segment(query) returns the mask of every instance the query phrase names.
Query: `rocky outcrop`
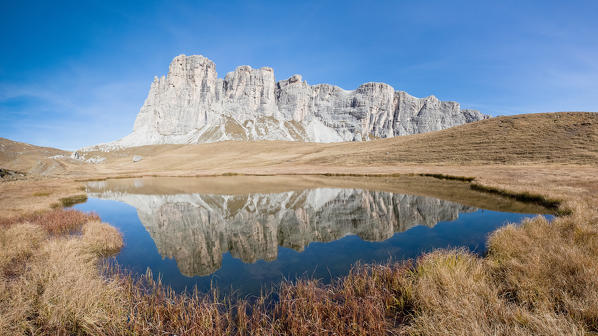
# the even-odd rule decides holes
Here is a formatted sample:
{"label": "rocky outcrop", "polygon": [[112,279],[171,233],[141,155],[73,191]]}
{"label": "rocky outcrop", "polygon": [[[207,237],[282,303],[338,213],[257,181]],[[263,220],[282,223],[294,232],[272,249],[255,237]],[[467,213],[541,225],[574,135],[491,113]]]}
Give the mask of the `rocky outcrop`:
{"label": "rocky outcrop", "polygon": [[0,181],[4,181],[15,180],[24,179],[26,175],[25,173],[17,171],[1,168],[0,169]]}
{"label": "rocky outcrop", "polygon": [[267,194],[226,195],[200,194],[151,195],[102,190],[102,185],[87,189],[89,197],[118,200],[136,207],[140,220],[153,239],[162,257],[174,258],[182,274],[189,276],[211,274],[221,267],[223,254],[227,252],[247,263],[251,263],[261,259],[268,261],[276,260],[279,245],[301,251],[312,242],[328,242],[350,235],[356,235],[367,241],[381,241],[392,237],[394,233],[401,232],[418,225],[434,226],[437,222],[457,219],[460,213],[474,211],[474,208],[451,202],[428,197],[352,189],[325,188]]}
{"label": "rocky outcrop", "polygon": [[351,92],[329,84],[309,85],[299,74],[276,83],[273,69],[266,67],[255,69],[242,65],[222,79],[217,76],[215,64],[205,57],[197,55],[189,56],[179,55],[171,62],[167,76],[156,77],[151,85],[149,93],[136,119],[132,133],[118,141],[89,148],[95,150],[107,150],[119,147],[172,143],[176,144],[213,142],[227,140],[287,140],[320,142],[359,141],[434,131],[488,118],[477,111],[461,109],[457,102],[442,102],[435,97],[417,98],[383,83],[366,83]]}

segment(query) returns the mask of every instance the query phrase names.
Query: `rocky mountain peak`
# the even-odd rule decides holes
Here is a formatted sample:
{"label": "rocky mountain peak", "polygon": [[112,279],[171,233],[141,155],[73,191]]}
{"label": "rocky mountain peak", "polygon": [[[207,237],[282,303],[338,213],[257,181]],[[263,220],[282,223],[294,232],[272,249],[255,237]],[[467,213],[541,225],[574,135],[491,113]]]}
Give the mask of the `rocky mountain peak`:
{"label": "rocky mountain peak", "polygon": [[109,150],[115,148],[155,144],[166,144],[203,143],[227,140],[277,140],[323,142],[360,141],[434,131],[488,118],[476,110],[462,110],[457,102],[442,102],[432,95],[425,98],[416,98],[385,83],[368,82],[351,91],[329,84],[310,85],[298,74],[276,83],[273,68],[265,67],[257,69],[244,65],[226,74],[224,78],[218,78],[215,63],[201,55],[179,55],[172,60],[167,76],[155,77],[147,97],[136,119],[133,132],[127,136],[114,142],[95,146],[89,149]]}

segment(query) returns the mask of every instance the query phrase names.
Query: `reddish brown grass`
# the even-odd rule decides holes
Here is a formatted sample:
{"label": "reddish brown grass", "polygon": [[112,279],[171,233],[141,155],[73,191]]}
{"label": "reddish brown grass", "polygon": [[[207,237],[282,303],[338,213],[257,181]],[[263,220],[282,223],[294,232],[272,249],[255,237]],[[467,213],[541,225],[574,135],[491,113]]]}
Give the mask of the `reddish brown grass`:
{"label": "reddish brown grass", "polygon": [[53,210],[41,211],[25,215],[6,218],[0,218],[0,227],[8,227],[16,224],[27,223],[38,225],[44,228],[48,233],[56,235],[72,233],[81,230],[82,225],[90,221],[99,221],[100,219],[98,215],[94,213],[84,213],[76,210],[68,209],[55,209]]}
{"label": "reddish brown grass", "polygon": [[127,330],[137,335],[152,335],[164,333],[183,335],[384,335],[403,326],[411,311],[410,295],[404,280],[409,268],[401,264],[356,266],[350,274],[329,285],[324,285],[314,280],[305,280],[294,283],[284,283],[279,291],[269,296],[262,296],[251,301],[243,300],[218,299],[216,291],[206,295],[195,292],[189,295],[176,293],[159,282],[153,281],[150,273],[140,281],[134,281],[130,278],[125,278],[124,282],[129,290],[128,301],[130,306]]}
{"label": "reddish brown grass", "polygon": [[412,299],[406,277],[409,272],[409,266],[397,263],[396,264],[361,266],[354,268],[349,275],[328,286],[321,285],[316,281],[299,281],[294,284],[284,283],[279,293],[280,299],[273,311],[273,316],[276,321],[277,328],[281,333],[293,335],[386,335],[389,331],[402,324],[407,320],[412,308]]}
{"label": "reddish brown grass", "polygon": [[206,294],[178,294],[160,283],[151,280],[151,273],[140,282],[124,277],[123,282],[128,289],[127,302],[129,309],[128,323],[121,332],[143,335],[167,334],[186,335],[448,335],[581,335],[585,333],[584,324],[574,317],[552,309],[533,309],[505,300],[486,265],[485,260],[463,251],[436,251],[421,258],[414,264],[397,263],[385,265],[357,266],[346,276],[329,285],[324,285],[314,280],[302,280],[295,283],[285,283],[271,297],[262,296],[251,302],[244,300],[234,301],[218,299],[217,293]]}
{"label": "reddish brown grass", "polygon": [[151,272],[149,270],[147,276],[137,282],[130,277],[121,278],[123,283],[127,289],[127,305],[129,309],[128,324],[125,329],[132,334],[141,335],[173,334],[182,335],[225,335],[232,334],[234,324],[232,310],[219,301],[214,299],[208,295],[202,295],[196,292],[191,295],[179,295],[169,288],[164,286],[160,283],[152,280]]}

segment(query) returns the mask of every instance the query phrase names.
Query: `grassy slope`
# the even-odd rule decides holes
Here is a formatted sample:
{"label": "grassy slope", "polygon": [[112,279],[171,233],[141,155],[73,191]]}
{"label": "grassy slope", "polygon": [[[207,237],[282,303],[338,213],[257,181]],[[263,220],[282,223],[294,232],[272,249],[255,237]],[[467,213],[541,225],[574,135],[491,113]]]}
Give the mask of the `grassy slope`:
{"label": "grassy slope", "polygon": [[[376,141],[371,144],[358,146],[358,150],[351,151],[354,159],[381,164],[398,162],[479,164],[530,163],[565,163],[590,164],[598,161],[598,113],[546,113],[499,117],[436,132],[406,137],[397,137],[382,141]],[[328,158],[325,162],[351,162],[342,157]],[[316,162],[324,160],[317,158]]]}
{"label": "grassy slope", "polygon": [[[273,141],[249,142],[227,142],[193,145],[161,145],[136,147],[107,154],[100,152],[88,153],[89,157],[98,155],[107,157],[107,163],[88,167],[89,173],[100,174],[168,173],[172,174],[217,173],[232,171],[247,173],[284,173],[336,171],[348,168],[368,170],[399,165],[439,164],[446,165],[506,165],[539,164],[548,165],[565,164],[591,165],[598,162],[598,113],[544,113],[494,118],[437,132],[357,143],[340,143],[326,144]],[[142,161],[133,164],[131,157],[136,154],[144,156]]]}
{"label": "grassy slope", "polygon": [[5,165],[15,161],[23,160],[24,161],[29,158],[41,159],[56,155],[63,155],[67,156],[71,153],[58,149],[49,147],[42,147],[20,142],[13,141],[5,138],[0,137],[0,165]]}
{"label": "grassy slope", "polygon": [[[217,143],[192,145],[160,145],[136,147],[109,153],[99,152],[86,153],[86,157],[100,156],[108,159],[102,164],[89,164],[70,159],[48,159],[48,155],[69,154],[59,150],[18,143],[0,138],[0,166],[11,169],[50,174],[89,176],[95,175],[146,174],[184,175],[232,172],[251,173],[293,173],[355,171],[372,172],[376,170],[390,170],[396,166],[443,165],[521,165],[525,164],[560,165],[565,164],[592,165],[598,161],[598,113],[555,113],[531,114],[493,118],[436,132],[357,143],[334,143],[330,144],[275,141],[245,142],[230,141]],[[143,155],[143,161],[132,163],[132,155]]]}
{"label": "grassy slope", "polygon": [[62,173],[78,163],[67,159],[52,159],[53,156],[62,155],[67,158],[71,154],[69,152],[54,148],[48,147],[42,147],[14,141],[0,137],[0,167],[30,173],[37,175],[50,175]]}

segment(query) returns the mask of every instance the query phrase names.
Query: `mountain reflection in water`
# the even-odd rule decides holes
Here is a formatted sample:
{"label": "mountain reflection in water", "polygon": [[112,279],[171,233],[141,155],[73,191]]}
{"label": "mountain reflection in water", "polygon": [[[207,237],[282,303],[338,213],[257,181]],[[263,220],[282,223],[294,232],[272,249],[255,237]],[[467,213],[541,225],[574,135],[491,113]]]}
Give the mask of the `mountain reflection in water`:
{"label": "mountain reflection in water", "polygon": [[136,274],[142,274],[149,268],[167,284],[178,290],[197,288],[206,292],[215,285],[221,291],[231,290],[243,295],[255,294],[285,279],[293,280],[299,277],[314,277],[326,282],[347,273],[355,263],[384,262],[390,258],[397,260],[416,257],[435,248],[463,247],[477,253],[484,253],[487,234],[508,222],[518,222],[537,213],[548,213],[545,208],[471,190],[468,183],[409,176],[399,177],[248,176],[229,176],[225,177],[115,179],[87,183],[88,202],[74,207],[86,211],[96,211],[102,219],[117,227],[123,234],[125,246],[116,257],[118,264]]}
{"label": "mountain reflection in water", "polygon": [[278,245],[301,251],[311,242],[330,242],[349,235],[356,235],[366,241],[383,241],[416,225],[434,226],[438,221],[449,221],[457,219],[460,213],[475,211],[476,208],[434,198],[354,189],[320,188],[308,190],[269,194],[225,195],[139,195],[115,192],[89,193],[90,197],[115,200],[134,206],[142,223],[153,239],[159,252],[163,257],[174,258],[181,272],[186,276],[209,275],[221,267],[223,254],[227,252],[247,263],[252,263],[260,259],[271,261],[277,258]]}

